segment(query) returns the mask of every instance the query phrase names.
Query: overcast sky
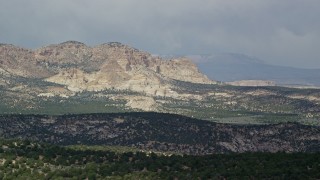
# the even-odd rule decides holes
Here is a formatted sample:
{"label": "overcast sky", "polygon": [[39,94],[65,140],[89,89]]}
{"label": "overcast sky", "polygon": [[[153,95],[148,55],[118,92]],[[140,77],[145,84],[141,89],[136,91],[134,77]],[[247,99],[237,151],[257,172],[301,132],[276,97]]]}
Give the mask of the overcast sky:
{"label": "overcast sky", "polygon": [[107,42],[118,41],[155,54],[210,54],[218,52],[227,52],[240,53],[259,58],[267,63],[308,68],[320,68],[320,0],[0,0],[0,42],[13,44],[29,48],[35,48],[50,44],[60,43],[69,40],[75,40],[83,42],[91,46]]}

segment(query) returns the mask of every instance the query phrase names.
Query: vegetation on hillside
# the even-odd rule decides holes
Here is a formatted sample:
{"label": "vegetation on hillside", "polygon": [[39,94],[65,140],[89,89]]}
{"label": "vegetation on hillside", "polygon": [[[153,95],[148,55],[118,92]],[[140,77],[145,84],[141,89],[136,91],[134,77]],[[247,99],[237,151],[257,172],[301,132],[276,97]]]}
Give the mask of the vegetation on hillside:
{"label": "vegetation on hillside", "polygon": [[222,124],[200,120],[183,116],[170,114],[146,112],[136,112],[132,113],[89,114],[65,115],[58,116],[46,115],[0,115],[0,136],[7,138],[13,138],[28,139],[41,142],[45,142],[62,145],[97,145],[120,146],[128,146],[146,150],[183,153],[184,154],[205,154],[235,152],[252,152],[256,151],[269,152],[285,151],[288,152],[319,152],[320,146],[320,126],[314,126],[302,125],[298,123],[288,123],[265,125],[242,125]]}
{"label": "vegetation on hillside", "polygon": [[[285,122],[298,122],[310,125],[320,125],[320,108],[319,104],[320,96],[320,89],[298,89],[282,87],[242,87],[219,84],[198,84],[179,81],[173,81],[174,86],[173,90],[181,94],[188,94],[192,97],[184,98],[178,98],[162,96],[158,96],[150,97],[156,104],[154,111],[158,112],[173,113],[210,121],[225,123],[248,124],[265,124]],[[52,115],[94,113],[127,112],[134,112],[142,110],[131,108],[128,104],[128,99],[136,97],[144,97],[148,95],[141,92],[136,92],[128,90],[122,90],[110,89],[92,92],[87,91],[79,92],[71,92],[66,90],[64,86],[58,84],[46,82],[39,79],[32,79],[13,77],[8,80],[8,85],[4,86],[0,86],[0,114],[45,114]],[[47,95],[38,95],[50,88],[60,88],[65,90],[66,96],[60,96],[52,89],[53,94]]]}
{"label": "vegetation on hillside", "polygon": [[320,178],[320,153],[314,153],[311,154],[299,153],[288,154],[284,153],[255,153],[233,154],[222,154],[202,156],[158,155],[154,153],[136,152],[118,152],[106,150],[83,150],[61,147],[48,144],[43,144],[34,142],[17,140],[8,140],[0,139],[0,179],[102,179],[222,179],[226,178],[231,179],[316,179]]}

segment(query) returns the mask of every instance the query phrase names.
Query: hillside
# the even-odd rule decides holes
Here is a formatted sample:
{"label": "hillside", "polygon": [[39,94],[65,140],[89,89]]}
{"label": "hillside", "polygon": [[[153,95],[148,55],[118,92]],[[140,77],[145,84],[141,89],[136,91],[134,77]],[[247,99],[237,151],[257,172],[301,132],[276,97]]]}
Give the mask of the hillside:
{"label": "hillside", "polygon": [[198,67],[187,58],[173,58],[168,61],[120,43],[109,43],[91,47],[79,42],[69,41],[59,44],[46,46],[38,49],[32,50],[4,44],[0,44],[0,179],[25,179],[31,175],[36,179],[53,178],[71,179],[76,177],[82,179],[108,178],[115,179],[168,179],[249,178],[290,178],[294,177],[309,178],[318,177],[319,171],[318,156],[320,148],[320,89],[299,89],[275,86],[271,81],[242,81],[234,83],[220,83],[209,79],[199,71]]}
{"label": "hillside", "polygon": [[30,50],[10,45],[1,44],[0,49],[0,69],[13,76],[18,76],[28,78],[37,78],[49,82],[65,85],[69,90],[77,92],[85,90],[88,91],[98,91],[112,88],[122,90],[126,89],[139,92],[143,92],[153,95],[163,95],[163,93],[170,94],[171,85],[170,80],[180,80],[189,82],[204,83],[214,83],[200,73],[195,65],[189,60],[184,58],[173,59],[170,61],[164,61],[158,57],[154,57],[150,54],[116,42],[90,47],[82,43],[74,41],[68,41],[60,44],[46,46],[35,50]]}
{"label": "hillside", "polygon": [[176,97],[156,96],[152,96],[137,92],[125,90],[117,90],[109,89],[104,91],[92,92],[88,91],[80,92],[73,92],[65,88],[64,86],[35,79],[18,78],[6,80],[9,86],[0,86],[1,96],[0,108],[1,114],[41,114],[56,115],[67,114],[124,112],[141,111],[151,111],[164,112],[184,115],[212,121],[228,123],[246,124],[251,123],[255,124],[276,123],[290,121],[313,125],[319,125],[320,109],[320,90],[314,89],[300,89],[273,87],[238,87],[222,85],[207,85],[188,83],[180,81],[176,81],[174,90],[180,95]]}
{"label": "hillside", "polygon": [[[218,122],[242,124],[260,124],[286,122],[298,122],[311,125],[320,125],[320,89],[298,89],[273,86],[274,84],[263,81],[259,82],[262,87],[237,87],[209,80],[205,75],[201,74],[196,65],[186,58],[173,58],[169,61],[123,44],[112,42],[91,47],[77,41],[69,41],[63,43],[47,46],[34,50],[27,49],[5,44],[0,44],[0,114],[39,114],[56,115],[67,114],[124,112],[149,111],[179,114],[191,117]],[[252,83],[250,80],[232,85],[240,85]]]}
{"label": "hillside", "polygon": [[200,155],[216,153],[240,152],[276,152],[280,151],[289,152],[319,152],[320,148],[320,126],[307,126],[295,123],[287,123],[271,125],[236,125],[220,124],[186,117],[177,115],[153,113],[120,113],[116,114],[94,114],[53,116],[27,115],[12,115],[0,116],[0,136],[6,138],[12,138],[27,139],[39,142],[44,142],[63,145],[73,145],[77,144],[92,145],[101,145],[124,146],[134,147],[139,149],[166,152],[171,152]]}
{"label": "hillside", "polygon": [[319,153],[294,153],[290,154],[280,153],[255,153],[233,154],[227,154],[200,156],[157,154],[138,151],[130,152],[126,152],[110,151],[106,149],[99,150],[95,149],[91,150],[85,150],[62,147],[30,141],[12,140],[4,140],[0,139],[0,179],[226,179],[244,179],[249,178],[266,179],[316,179],[320,176]]}

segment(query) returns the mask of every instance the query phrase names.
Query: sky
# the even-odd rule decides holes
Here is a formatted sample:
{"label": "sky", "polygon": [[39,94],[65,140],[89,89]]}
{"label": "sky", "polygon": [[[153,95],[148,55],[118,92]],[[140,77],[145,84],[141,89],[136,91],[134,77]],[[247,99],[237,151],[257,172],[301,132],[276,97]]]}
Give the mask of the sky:
{"label": "sky", "polygon": [[76,40],[92,46],[108,42],[120,42],[154,54],[185,55],[223,53],[231,52],[243,54],[263,60],[265,63],[306,68],[320,68],[320,60],[319,56],[320,46],[320,0],[0,0],[0,43],[12,44],[27,48],[38,48],[46,45],[59,43],[70,40]]}

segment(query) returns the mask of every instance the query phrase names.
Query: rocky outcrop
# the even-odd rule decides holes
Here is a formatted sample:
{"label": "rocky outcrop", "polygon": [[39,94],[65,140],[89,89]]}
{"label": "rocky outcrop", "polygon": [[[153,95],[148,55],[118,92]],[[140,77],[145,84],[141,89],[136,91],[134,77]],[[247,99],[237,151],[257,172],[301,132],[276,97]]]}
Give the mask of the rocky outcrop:
{"label": "rocky outcrop", "polygon": [[174,79],[182,81],[197,83],[206,84],[210,84],[213,82],[207,78],[207,77],[200,73],[196,65],[192,63],[189,59],[185,58],[178,58],[171,60],[162,62],[158,67],[157,65],[157,71],[164,76]]}
{"label": "rocky outcrop", "polygon": [[[44,60],[53,58],[60,68],[60,71],[55,75],[46,79],[47,81],[67,85],[70,90],[77,91],[98,91],[111,88],[124,90],[125,89],[145,93],[153,96],[173,96],[171,89],[172,86],[170,82],[171,79],[179,80],[197,83],[214,83],[198,71],[197,67],[189,61],[185,59],[177,59],[169,61],[164,61],[158,57],[154,57],[147,53],[119,43],[112,43],[104,44],[91,48],[86,47],[84,44],[73,42],[67,42],[57,46],[50,46],[55,50],[50,50],[48,56]],[[69,58],[76,60],[68,61],[62,59],[60,54],[67,54]],[[59,49],[67,49],[67,52],[73,52],[70,54],[63,52],[59,53]],[[39,50],[39,54],[45,54],[44,51],[48,51],[48,47],[43,50]],[[63,63],[68,62],[71,68],[65,68]],[[81,66],[81,64],[88,64],[88,66]],[[53,55],[58,54],[54,57],[50,57]]]}
{"label": "rocky outcrop", "polygon": [[174,59],[166,61],[158,57],[155,57],[150,54],[122,44],[115,42],[104,44],[93,47],[89,47],[82,43],[74,41],[69,41],[59,44],[51,45],[34,50],[30,50],[9,45],[0,45],[0,68],[5,69],[7,72],[17,76],[39,78],[44,78],[46,81],[64,85],[71,91],[99,91],[112,88],[113,89],[137,91],[153,96],[173,96],[177,94],[172,91],[172,80],[177,80],[197,83],[210,84],[215,82],[208,79],[205,75],[201,74],[196,66],[189,60],[185,58]]}
{"label": "rocky outcrop", "polygon": [[7,44],[1,44],[0,47],[0,69],[5,70],[5,72],[11,75],[18,76],[36,78],[48,77],[48,76],[52,75],[47,69],[39,68],[36,61],[35,54],[33,51],[28,49],[22,48]]}

